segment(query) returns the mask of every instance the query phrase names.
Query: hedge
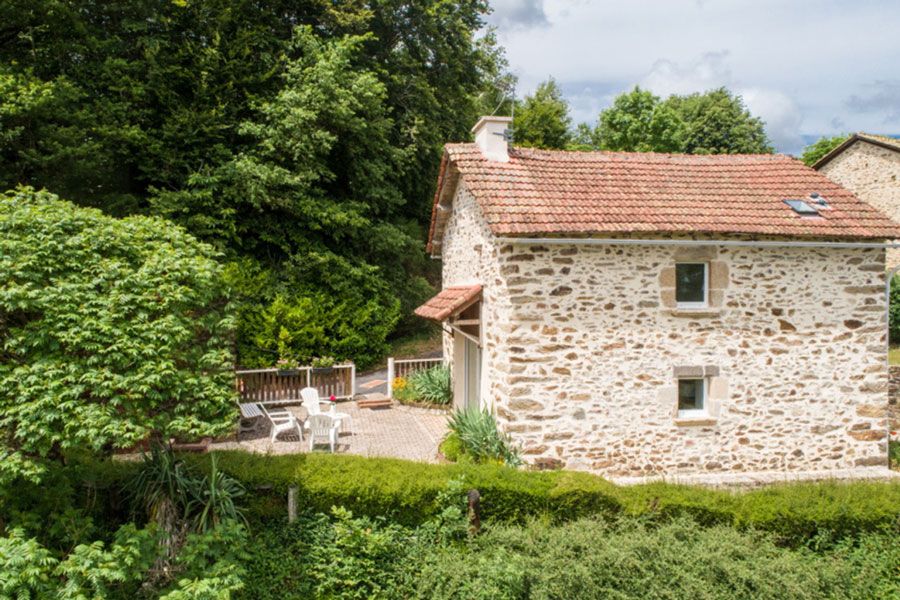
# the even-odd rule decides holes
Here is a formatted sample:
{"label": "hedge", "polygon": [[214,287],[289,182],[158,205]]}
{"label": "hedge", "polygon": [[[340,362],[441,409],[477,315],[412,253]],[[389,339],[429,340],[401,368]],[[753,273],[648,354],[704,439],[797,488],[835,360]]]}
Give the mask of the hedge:
{"label": "hedge", "polygon": [[[530,472],[491,465],[431,465],[400,460],[324,454],[273,456],[221,451],[219,466],[254,491],[249,512],[257,518],[285,515],[287,488],[298,485],[301,506],[317,512],[328,512],[332,506],[344,506],[359,515],[386,516],[404,525],[416,525],[435,513],[434,497],[453,479],[462,479],[466,487],[480,490],[484,519],[520,522],[529,517],[545,516],[561,522],[588,515],[666,518],[686,515],[705,525],[721,524],[772,531],[788,542],[800,542],[825,531],[839,537],[890,527],[900,530],[900,482],[829,482],[779,484],[744,492],[725,491],[699,487],[657,483],[619,487],[597,476],[573,471]],[[201,468],[208,464],[208,457],[199,455],[189,458]]]}

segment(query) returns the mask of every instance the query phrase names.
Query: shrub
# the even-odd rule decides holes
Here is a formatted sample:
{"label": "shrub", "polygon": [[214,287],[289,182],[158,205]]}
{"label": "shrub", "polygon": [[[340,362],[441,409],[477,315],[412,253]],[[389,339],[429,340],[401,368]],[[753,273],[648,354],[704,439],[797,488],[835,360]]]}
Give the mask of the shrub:
{"label": "shrub", "polygon": [[439,446],[439,450],[448,461],[453,462],[459,462],[468,459],[462,442],[458,434],[454,432],[449,432]]}
{"label": "shrub", "polygon": [[44,457],[58,455],[60,449],[101,452],[110,448],[128,448],[154,434],[190,438],[227,433],[233,429],[236,409],[233,385],[232,320],[216,252],[169,222],[147,217],[112,218],[94,209],[80,208],[49,193],[22,188],[0,195],[0,347],[0,428],[4,442],[0,447],[0,479],[26,474],[37,478]]}
{"label": "shrub", "polygon": [[451,418],[449,425],[451,431],[458,436],[465,453],[476,462],[499,461],[511,466],[517,466],[522,463],[517,450],[507,436],[499,431],[495,418],[487,411],[469,409],[455,412]]}
{"label": "shrub", "polygon": [[889,459],[891,467],[895,469],[900,469],[900,439],[895,440],[891,440],[889,443]]}
{"label": "shrub", "polygon": [[743,532],[726,526],[702,527],[691,519],[681,518],[656,526],[635,519],[607,520],[593,518],[577,520],[560,526],[535,521],[524,526],[493,525],[461,550],[447,551],[440,547],[419,560],[413,597],[442,599],[459,598],[669,598],[746,599],[890,598],[900,592],[900,578],[896,570],[900,540],[886,533],[866,536],[857,541],[818,555],[805,549],[791,550],[779,547],[771,536],[757,532]]}
{"label": "shrub", "polygon": [[425,370],[415,372],[409,379],[409,385],[412,389],[416,399],[421,402],[439,405],[448,405],[452,400],[452,390],[451,375],[449,367],[442,365],[438,365]]}

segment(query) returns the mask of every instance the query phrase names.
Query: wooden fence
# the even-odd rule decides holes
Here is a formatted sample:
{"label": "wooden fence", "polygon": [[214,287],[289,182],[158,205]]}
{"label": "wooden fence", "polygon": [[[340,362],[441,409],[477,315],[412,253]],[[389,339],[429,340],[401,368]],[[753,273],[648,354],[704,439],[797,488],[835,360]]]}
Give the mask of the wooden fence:
{"label": "wooden fence", "polygon": [[300,392],[303,388],[312,387],[317,389],[321,398],[326,399],[333,395],[337,399],[351,399],[354,395],[356,372],[353,363],[339,365],[326,369],[317,369],[310,367],[302,367],[285,371],[274,369],[256,369],[236,371],[236,386],[242,402],[269,403],[298,403],[302,401]]}
{"label": "wooden fence", "polygon": [[392,393],[393,383],[396,378],[407,378],[416,372],[426,370],[430,368],[444,364],[444,359],[440,357],[436,358],[416,359],[399,359],[389,358],[387,366],[387,393],[388,397],[392,397]]}

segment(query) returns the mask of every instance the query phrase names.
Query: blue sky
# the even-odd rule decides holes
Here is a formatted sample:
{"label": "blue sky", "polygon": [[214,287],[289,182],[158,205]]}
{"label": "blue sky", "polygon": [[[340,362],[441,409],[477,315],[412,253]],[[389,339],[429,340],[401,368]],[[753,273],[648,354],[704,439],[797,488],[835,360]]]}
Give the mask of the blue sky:
{"label": "blue sky", "polygon": [[662,95],[699,91],[724,85],[741,94],[753,113],[766,120],[768,133],[780,152],[798,153],[805,144],[821,135],[858,131],[889,134],[900,132],[900,0],[491,0],[494,12],[489,19],[506,51],[512,71],[519,77],[518,95],[530,93],[538,83],[553,75],[571,104],[573,121],[595,123],[598,112],[618,94],[638,84]]}

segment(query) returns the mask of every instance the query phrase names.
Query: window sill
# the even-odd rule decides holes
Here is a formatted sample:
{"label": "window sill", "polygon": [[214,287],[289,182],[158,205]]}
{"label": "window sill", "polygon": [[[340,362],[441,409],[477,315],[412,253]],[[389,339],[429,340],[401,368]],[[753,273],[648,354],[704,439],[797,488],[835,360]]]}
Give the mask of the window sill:
{"label": "window sill", "polygon": [[693,416],[689,417],[685,416],[681,416],[675,417],[674,421],[675,425],[680,427],[703,426],[712,426],[717,424],[717,418],[706,415],[704,416]]}
{"label": "window sill", "polygon": [[714,317],[719,316],[723,311],[719,308],[710,307],[702,308],[697,308],[677,307],[668,309],[668,314],[677,317]]}

